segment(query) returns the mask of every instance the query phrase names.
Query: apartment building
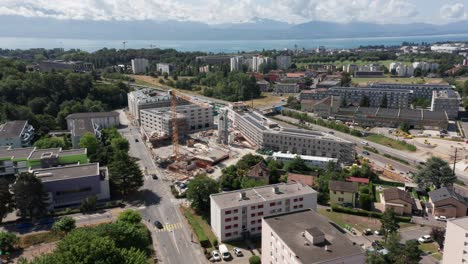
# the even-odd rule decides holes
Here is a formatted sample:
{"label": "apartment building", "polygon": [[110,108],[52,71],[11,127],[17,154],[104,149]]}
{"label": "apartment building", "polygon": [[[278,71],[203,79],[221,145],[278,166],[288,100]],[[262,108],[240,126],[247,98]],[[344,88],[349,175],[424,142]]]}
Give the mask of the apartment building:
{"label": "apartment building", "polygon": [[53,208],[64,206],[80,204],[86,197],[96,196],[97,200],[107,200],[110,198],[109,181],[109,177],[107,167],[100,167],[98,163],[92,163],[88,164],[84,164],[67,166],[33,170],[34,175],[40,179],[43,185],[45,191],[49,196],[50,207]]}
{"label": "apartment building", "polygon": [[245,109],[238,106],[232,106],[236,108],[229,108],[228,118],[232,120],[233,128],[239,131],[246,140],[260,148],[264,148],[279,152],[289,153],[303,155],[325,157],[337,159],[341,163],[348,163],[354,161],[354,155],[352,143],[329,134],[323,133],[318,131],[314,131],[299,129],[283,128],[257,112],[245,110],[233,110],[236,109]]}
{"label": "apartment building", "polygon": [[[151,88],[146,88],[138,90],[128,93],[128,105],[129,111],[135,119],[140,120],[140,110],[145,109],[166,107],[170,107],[171,101],[171,96],[167,93],[163,93]],[[185,105],[189,103],[183,99],[177,98],[177,105]]]}
{"label": "apartment building", "polygon": [[114,111],[109,112],[99,112],[77,113],[71,114],[66,117],[67,123],[67,128],[71,133],[71,139],[73,148],[78,148],[80,140],[83,135],[87,133],[91,133],[100,138],[100,130],[104,128],[116,127],[120,126],[119,113]]}
{"label": "apartment building", "polygon": [[317,192],[308,186],[303,185],[299,183],[282,183],[235,191],[219,193],[210,195],[211,207],[211,227],[220,242],[253,236],[260,235],[262,230],[262,218],[283,213],[287,213],[307,209],[311,209],[315,211],[317,206]]}
{"label": "apartment building", "polygon": [[165,73],[169,74],[174,70],[174,66],[172,64],[164,63],[157,63],[156,66],[156,70],[161,73]]}
{"label": "apartment building", "polygon": [[384,97],[387,97],[387,108],[408,108],[411,101],[411,90],[389,89],[379,89],[355,87],[331,87],[333,88],[309,91],[301,93],[300,98],[301,100],[322,100],[331,96],[338,96],[344,99],[348,104],[359,105],[363,97],[366,96],[369,100],[370,106],[375,107],[380,106]]}
{"label": "apartment building", "polygon": [[430,100],[433,95],[433,91],[450,90],[455,90],[455,87],[451,85],[431,84],[411,84],[389,83],[373,83],[369,85],[369,88],[372,88],[380,90],[384,89],[401,90],[408,90],[412,91],[410,100],[417,98],[424,98]]}
{"label": "apartment building", "polygon": [[256,82],[262,92],[269,92],[270,90],[270,83],[268,81],[264,80],[260,80]]}
{"label": "apartment building", "polygon": [[290,56],[280,55],[281,56],[277,56],[276,59],[277,68],[280,69],[288,69],[291,65],[291,58]]}
{"label": "apartment building", "polygon": [[290,83],[283,83],[279,82],[274,85],[274,92],[278,94],[289,93],[299,93],[300,89],[298,84],[294,82]]}
{"label": "apartment building", "polygon": [[17,148],[29,146],[33,138],[34,132],[34,128],[25,120],[18,120],[14,121],[8,121],[4,124],[0,124],[0,147],[6,146],[10,146],[14,148]]}
{"label": "apartment building", "polygon": [[272,62],[272,58],[269,57],[265,57],[260,55],[258,56],[253,56],[252,59],[252,71],[257,72],[259,72],[261,64],[271,64]]}
{"label": "apartment building", "polygon": [[262,221],[262,247],[261,262],[271,264],[310,264],[314,263],[327,264],[362,264],[366,263],[366,257],[363,251],[359,246],[352,242],[331,223],[330,220],[311,210],[301,210],[303,211],[292,212],[274,216],[264,217]]}
{"label": "apartment building", "polygon": [[31,169],[45,168],[68,165],[71,164],[84,164],[88,163],[87,150],[85,149],[62,150],[61,148],[39,149],[31,147],[32,148],[22,148],[0,147],[0,176],[11,175],[15,175],[21,172],[25,172]]}
{"label": "apartment building", "polygon": [[447,221],[446,231],[445,236],[444,245],[444,249],[442,262],[443,264],[464,263],[468,263],[468,217],[464,217]]}
{"label": "apartment building", "polygon": [[412,66],[413,66],[414,69],[421,69],[423,71],[434,71],[438,69],[439,68],[439,64],[438,63],[424,62],[413,62]]}
{"label": "apartment building", "polygon": [[[197,132],[199,131],[213,129],[213,111],[212,106],[208,105],[205,108],[197,105],[183,105],[181,106],[177,106],[177,116],[179,128],[179,135],[183,136],[184,134]],[[140,123],[145,130],[151,133],[157,132],[155,133],[162,135],[171,135],[172,131],[172,112],[170,108],[156,108],[150,109],[141,110],[140,115],[141,116]]]}
{"label": "apartment building", "polygon": [[451,90],[442,90],[438,91],[436,89],[433,93],[431,103],[431,111],[445,111],[450,119],[456,119],[458,116],[458,111],[459,111],[461,99],[457,91]]}
{"label": "apartment building", "polygon": [[242,69],[243,61],[244,63],[244,58],[241,56],[235,56],[230,58],[230,70],[233,71],[238,71]]}
{"label": "apartment building", "polygon": [[149,64],[148,60],[144,58],[136,58],[131,60],[131,64],[133,73],[136,74],[140,73],[144,73],[147,71]]}
{"label": "apartment building", "polygon": [[214,65],[229,64],[230,62],[230,57],[231,59],[232,55],[212,55],[210,56],[200,56],[196,57],[196,61],[198,62],[205,63],[209,65]]}

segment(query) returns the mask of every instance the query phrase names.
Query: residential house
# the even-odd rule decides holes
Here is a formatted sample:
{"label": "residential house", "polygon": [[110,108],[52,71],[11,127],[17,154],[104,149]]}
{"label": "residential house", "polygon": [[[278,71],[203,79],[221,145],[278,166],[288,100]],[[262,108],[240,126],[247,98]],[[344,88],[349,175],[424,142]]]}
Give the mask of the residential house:
{"label": "residential house", "polygon": [[388,188],[383,191],[382,199],[382,203],[384,206],[384,210],[390,209],[394,210],[396,214],[401,215],[411,215],[413,206],[413,200],[408,192],[405,191],[398,188]]}
{"label": "residential house", "polygon": [[270,183],[270,171],[264,161],[261,161],[255,165],[247,172],[246,176],[249,178],[257,181],[264,180],[268,183]]}
{"label": "residential house", "polygon": [[448,218],[454,218],[463,217],[467,215],[468,202],[466,198],[447,187],[443,187],[436,190],[429,192],[429,202],[427,205],[427,211],[434,216],[444,216]]}
{"label": "residential house", "polygon": [[358,191],[358,184],[353,182],[339,181],[329,180],[329,184],[330,204],[347,205],[352,205],[354,208],[356,204],[356,198]]}

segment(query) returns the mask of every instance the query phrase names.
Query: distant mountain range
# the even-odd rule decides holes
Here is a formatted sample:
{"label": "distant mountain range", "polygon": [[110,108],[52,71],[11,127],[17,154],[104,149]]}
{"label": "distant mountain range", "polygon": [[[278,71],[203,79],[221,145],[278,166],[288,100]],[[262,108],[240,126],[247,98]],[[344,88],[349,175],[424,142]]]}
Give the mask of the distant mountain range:
{"label": "distant mountain range", "polygon": [[64,38],[90,39],[127,40],[231,40],[264,40],[334,38],[367,37],[385,37],[458,34],[468,33],[468,21],[464,21],[441,25],[421,23],[401,24],[378,24],[359,22],[353,22],[345,24],[330,22],[314,21],[301,24],[290,24],[278,21],[254,18],[251,22],[210,25],[197,22],[162,21],[92,21],[70,20],[59,20],[51,18],[31,18],[16,16],[0,16],[0,37]]}

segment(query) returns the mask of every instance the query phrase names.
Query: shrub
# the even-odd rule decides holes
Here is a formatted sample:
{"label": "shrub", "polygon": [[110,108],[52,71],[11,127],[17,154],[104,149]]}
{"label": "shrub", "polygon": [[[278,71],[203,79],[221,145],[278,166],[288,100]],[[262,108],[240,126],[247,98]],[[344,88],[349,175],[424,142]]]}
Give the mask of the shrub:
{"label": "shrub", "polygon": [[[378,212],[369,211],[363,210],[358,210],[350,208],[343,207],[338,205],[332,205],[331,207],[334,212],[338,212],[355,215],[367,217],[380,218],[382,217],[382,213]],[[403,222],[409,222],[411,221],[411,217],[397,216],[398,221]]]}
{"label": "shrub", "polygon": [[218,241],[219,240],[215,239],[213,241],[213,246],[216,248],[218,248]]}
{"label": "shrub", "polygon": [[249,264],[260,264],[261,262],[261,260],[259,256],[253,255],[255,256],[251,256],[249,259]]}

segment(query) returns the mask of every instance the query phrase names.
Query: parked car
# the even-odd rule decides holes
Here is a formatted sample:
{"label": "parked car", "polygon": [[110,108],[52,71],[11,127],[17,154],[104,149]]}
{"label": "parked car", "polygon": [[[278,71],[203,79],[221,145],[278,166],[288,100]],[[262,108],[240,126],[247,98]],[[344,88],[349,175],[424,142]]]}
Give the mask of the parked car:
{"label": "parked car", "polygon": [[382,244],[378,241],[377,240],[373,242],[371,243],[373,244],[371,244],[373,248],[379,250],[383,249],[383,248]]}
{"label": "parked car", "polygon": [[447,221],[447,217],[445,216],[435,216],[435,219],[439,221],[446,222]]}
{"label": "parked car", "polygon": [[418,242],[423,243],[427,243],[432,241],[432,239],[430,235],[425,235],[421,237],[418,239]]}
{"label": "parked car", "polygon": [[135,142],[139,142],[140,141],[136,138],[135,137]]}
{"label": "parked car", "polygon": [[155,226],[159,229],[163,229],[163,225],[162,224],[160,221],[156,220],[154,223]]}
{"label": "parked car", "polygon": [[368,155],[369,155],[371,154],[367,151],[363,151],[363,154]]}
{"label": "parked car", "polygon": [[224,244],[220,244],[219,246],[219,250],[222,256],[223,261],[224,260],[228,260],[232,257],[226,245]]}
{"label": "parked car", "polygon": [[158,178],[159,177],[155,174],[152,174],[152,179],[153,179],[157,180]]}
{"label": "parked car", "polygon": [[367,147],[368,143],[367,141],[361,141],[362,146],[363,145],[366,145]]}
{"label": "parked car", "polygon": [[235,254],[235,255],[241,257],[239,256],[243,256],[243,255],[242,251],[238,248],[234,248],[233,251]]}
{"label": "parked car", "polygon": [[381,235],[381,231],[380,230],[376,230],[375,229],[374,234],[380,236]]}
{"label": "parked car", "polygon": [[364,232],[365,235],[367,236],[372,234],[372,230],[370,229],[366,229]]}
{"label": "parked car", "polygon": [[212,256],[215,261],[221,261],[221,257],[218,251],[217,250],[213,250],[215,251],[212,251]]}

